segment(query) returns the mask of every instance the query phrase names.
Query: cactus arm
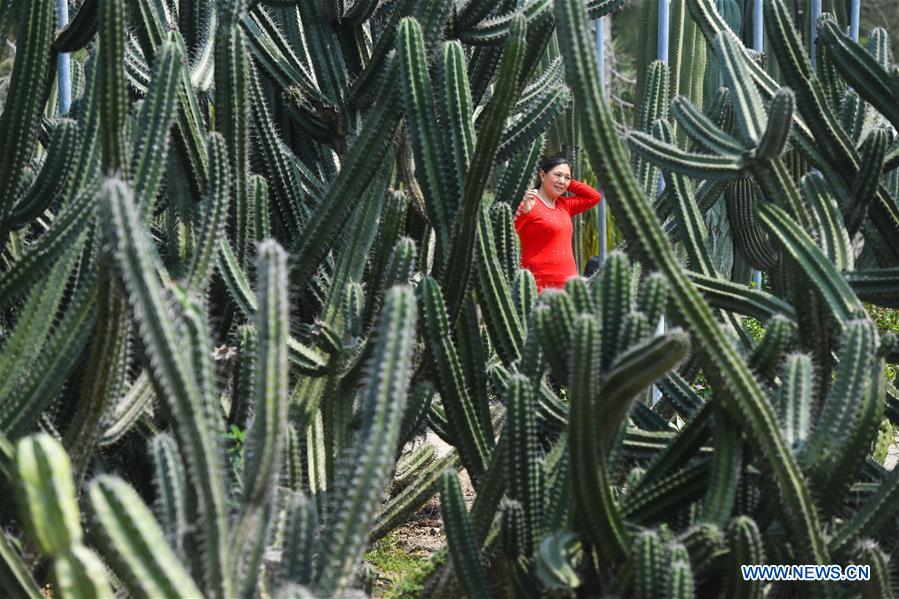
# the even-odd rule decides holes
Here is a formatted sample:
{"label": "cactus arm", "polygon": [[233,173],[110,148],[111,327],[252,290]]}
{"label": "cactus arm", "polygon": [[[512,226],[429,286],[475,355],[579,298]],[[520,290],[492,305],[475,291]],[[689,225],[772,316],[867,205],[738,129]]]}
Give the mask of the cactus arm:
{"label": "cactus arm", "polygon": [[845,272],[844,277],[860,299],[886,307],[899,308],[899,269],[895,268]]}
{"label": "cactus arm", "polygon": [[[186,170],[189,175],[190,187],[196,196],[201,196],[206,186],[206,173],[209,169],[206,152],[206,129],[205,122],[201,113],[197,94],[190,79],[190,74],[187,69],[181,68],[181,81],[178,94],[178,107],[175,132],[176,148],[187,164]],[[174,40],[181,48],[183,57],[187,55],[183,39],[179,36],[174,36]]]}
{"label": "cactus arm", "polygon": [[723,527],[730,519],[733,511],[738,485],[741,480],[743,460],[743,443],[738,429],[728,416],[724,410],[719,409],[714,413],[713,438],[713,450],[709,466],[709,481],[702,507],[702,521]]}
{"label": "cactus arm", "polygon": [[615,360],[600,382],[603,400],[598,410],[600,437],[604,452],[609,452],[620,425],[636,395],[684,358],[689,348],[689,337],[682,331],[675,329],[664,335],[653,338],[631,348]]}
{"label": "cactus arm", "polygon": [[336,105],[341,103],[343,94],[347,87],[348,68],[341,50],[337,30],[325,25],[328,21],[325,8],[328,2],[315,1],[298,3],[297,8],[302,22],[304,42],[307,45],[312,68],[324,96]]}
{"label": "cactus arm", "polygon": [[477,144],[465,182],[460,209],[454,224],[453,241],[446,265],[453,265],[446,273],[443,286],[448,290],[447,304],[450,321],[455,322],[469,288],[469,282],[476,245],[476,228],[490,169],[501,139],[504,122],[515,101],[524,52],[525,27],[524,18],[519,15],[513,22],[513,26],[504,47],[502,66],[493,96],[487,108],[487,117],[479,132]]}
{"label": "cactus arm", "polygon": [[463,48],[456,40],[444,43],[437,67],[437,90],[441,100],[438,104],[442,120],[451,133],[446,139],[445,156],[448,163],[445,167],[445,173],[449,214],[454,218],[459,205],[454,199],[459,197],[464,186],[465,176],[469,168],[475,145],[475,134],[472,115],[473,111],[471,91],[466,71],[466,60]]}
{"label": "cactus arm", "polygon": [[692,414],[673,440],[648,464],[646,470],[634,486],[630,489],[629,493],[637,493],[660,480],[667,473],[674,472],[683,466],[687,461],[698,453],[701,446],[708,441],[711,429],[712,404],[704,403]]}
{"label": "cactus arm", "polygon": [[236,249],[237,256],[241,264],[245,264],[248,258],[246,254],[247,234],[249,223],[247,188],[249,176],[249,161],[250,79],[252,75],[247,49],[246,35],[238,22],[238,9],[229,5],[233,4],[240,6],[241,2],[219,3],[218,14],[218,23],[215,35],[215,88],[221,92],[216,96],[216,129],[220,131],[226,143],[232,177],[231,227],[229,236]]}
{"label": "cactus arm", "polygon": [[481,402],[476,400],[474,407],[486,439],[490,443],[496,436],[492,424],[489,402],[483,400],[489,397],[488,392],[488,377],[485,366],[488,362],[487,352],[481,330],[481,321],[479,317],[477,305],[474,298],[470,297],[464,305],[455,329],[459,357],[464,375],[470,382],[470,392],[474,398],[482,398]]}
{"label": "cactus arm", "polygon": [[818,241],[823,251],[840,272],[851,269],[854,262],[854,258],[850,242],[851,235],[846,228],[833,194],[822,176],[818,173],[811,172],[805,175],[800,182],[807,202],[811,207],[817,223],[816,230],[818,234]]}
{"label": "cactus arm", "polygon": [[[217,258],[218,271],[222,276],[232,298],[244,314],[249,317],[254,315],[258,307],[256,296],[252,290],[246,275],[243,270],[237,263],[237,259],[227,240],[223,236],[219,243],[219,250]],[[320,374],[326,366],[328,359],[326,354],[317,348],[310,347],[289,335],[287,342],[290,361],[299,368],[300,372],[311,374]]]}
{"label": "cactus arm", "polygon": [[96,268],[84,275],[84,280],[75,291],[62,318],[36,360],[28,364],[30,372],[16,382],[15,387],[6,395],[0,394],[0,432],[10,434],[14,431],[30,430],[50,401],[57,396],[72,371],[81,358],[81,352],[86,345],[93,329],[96,316],[95,301],[100,287]]}
{"label": "cactus arm", "polygon": [[511,157],[497,186],[495,196],[497,200],[516,206],[523,194],[530,184],[530,175],[535,168],[540,155],[546,143],[546,134],[541,134],[528,146]]}
{"label": "cactus arm", "polygon": [[665,578],[663,560],[664,549],[658,532],[654,530],[643,530],[636,536],[631,554],[631,561],[634,565],[634,595],[636,599],[652,599],[663,596],[662,585]]}
{"label": "cactus arm", "polygon": [[[27,376],[33,366],[33,362],[40,354],[47,341],[55,316],[62,302],[66,284],[77,264],[80,244],[76,244],[74,248],[66,248],[44,280],[33,287],[16,320],[15,325],[10,328],[0,354],[0,398],[16,397],[17,392],[17,383],[21,377]],[[10,420],[15,420],[18,416],[13,410],[22,405],[17,400],[11,406],[6,403],[0,404],[0,421],[4,426],[1,430],[11,433],[16,429],[6,426]]]}
{"label": "cactus arm", "polygon": [[478,543],[471,520],[466,508],[457,474],[451,470],[443,472],[441,484],[441,508],[447,534],[448,544],[456,578],[466,595],[474,599],[490,598],[489,586]]}
{"label": "cactus arm", "polygon": [[725,190],[725,198],[728,217],[731,227],[731,233],[735,249],[742,255],[751,266],[760,270],[769,270],[778,264],[779,255],[768,239],[758,222],[756,217],[757,189],[752,179],[748,177],[735,179]]}
{"label": "cactus arm", "polygon": [[798,448],[805,444],[811,425],[811,418],[810,414],[813,397],[813,368],[810,358],[803,354],[791,354],[785,361],[783,368],[778,410],[782,423],[782,428],[785,440],[792,448]]}
{"label": "cactus arm", "polygon": [[660,520],[670,513],[682,510],[694,502],[702,499],[709,486],[709,461],[705,459],[695,462],[690,462],[682,468],[666,475],[651,483],[641,486],[639,490],[628,494],[624,499],[621,506],[621,515],[630,522],[643,524]]}
{"label": "cactus arm", "polygon": [[498,16],[485,19],[473,27],[457,31],[457,36],[459,40],[471,45],[484,45],[501,43],[514,33],[514,23],[519,15],[523,17],[527,28],[537,27],[544,19],[552,19],[552,0],[528,0],[519,10]]}
{"label": "cactus arm", "polygon": [[337,594],[350,583],[353,571],[365,547],[367,536],[375,517],[381,494],[393,464],[394,452],[383,449],[396,447],[410,378],[413,340],[416,320],[416,308],[413,292],[406,286],[394,286],[387,294],[371,360],[371,372],[362,397],[362,417],[363,427],[348,465],[346,487],[341,490],[335,517],[322,541],[322,568],[316,578],[318,588],[323,595]]}
{"label": "cactus arm", "polygon": [[484,310],[484,314],[493,343],[505,363],[510,364],[519,358],[524,341],[522,326],[512,301],[510,290],[499,259],[487,210],[483,209],[479,213],[476,233],[477,239],[476,269],[478,276],[478,302]]}
{"label": "cactus arm", "polygon": [[496,4],[491,0],[465,0],[462,7],[458,9],[456,16],[454,25],[458,28],[466,28],[477,24],[490,14],[490,12],[496,8]]}
{"label": "cactus arm", "polygon": [[827,491],[821,502],[824,506],[838,504],[843,489],[840,483],[848,485],[852,470],[844,469],[845,474],[834,469],[838,464],[842,464],[850,456],[845,456],[852,434],[859,425],[866,406],[866,391],[875,369],[876,334],[874,326],[868,319],[847,322],[844,334],[843,346],[839,354],[839,365],[833,385],[823,403],[817,425],[805,445],[800,461],[809,473],[819,492]]}
{"label": "cactus arm", "polygon": [[179,45],[173,41],[165,41],[160,46],[153,69],[151,84],[138,117],[137,131],[130,169],[133,176],[135,188],[141,190],[141,200],[142,211],[147,219],[152,214],[157,194],[164,172],[168,147],[168,132],[175,117],[177,91],[181,76],[182,62],[184,58]]}
{"label": "cactus arm", "polygon": [[899,109],[895,99],[899,96],[899,77],[888,72],[875,56],[841,32],[837,24],[831,18],[821,21],[818,38],[827,48],[829,57],[839,72],[859,94],[890,121],[894,127],[899,127]]}
{"label": "cactus arm", "polygon": [[0,116],[0,147],[4,148],[5,157],[0,163],[0,243],[5,243],[8,231],[8,219],[27,165],[37,141],[36,135],[44,102],[43,88],[50,62],[50,43],[52,38],[55,19],[55,6],[53,0],[29,0],[20,6],[22,12],[17,31],[17,50],[3,112]]}
{"label": "cactus arm", "polygon": [[881,173],[884,172],[884,163],[888,141],[888,135],[884,129],[878,128],[870,133],[863,143],[860,149],[861,168],[852,182],[851,195],[852,201],[848,206],[845,219],[848,236],[852,238],[861,228],[876,197]]}
{"label": "cactus arm", "polygon": [[748,362],[750,367],[768,382],[773,383],[778,367],[782,361],[783,355],[792,343],[795,336],[796,325],[788,319],[780,315],[776,315],[766,322],[766,330],[760,342],[753,350]]}
{"label": "cactus arm", "polygon": [[[246,30],[249,47],[257,61],[268,74],[284,89],[295,87],[303,97],[318,106],[330,106],[329,102],[323,95],[283,34],[263,5],[259,3],[248,13],[240,17],[242,26]],[[319,120],[310,113],[306,116]]]}
{"label": "cactus arm", "polygon": [[[91,349],[80,391],[80,400],[63,438],[63,443],[70,456],[76,485],[80,487],[91,456],[103,432],[100,425],[104,416],[123,389],[129,361],[131,357],[131,321],[129,317],[127,299],[121,289],[115,285],[112,278],[105,276],[98,299],[99,306]],[[101,275],[107,275],[108,268],[101,268]]]}
{"label": "cactus arm", "polygon": [[0,305],[7,305],[10,301],[47,272],[53,263],[65,252],[67,247],[79,246],[85,238],[85,229],[89,228],[89,222],[94,215],[95,187],[91,186],[80,192],[72,202],[61,210],[46,231],[21,256],[4,275],[0,281]]}
{"label": "cactus arm", "polygon": [[582,522],[595,549],[608,559],[617,561],[626,557],[629,536],[618,508],[612,496],[606,456],[594,427],[597,421],[599,382],[597,374],[600,366],[601,331],[598,319],[591,315],[578,315],[575,321],[571,344],[571,378],[569,386],[571,409],[569,420],[569,439],[575,504],[575,524]]}
{"label": "cactus arm", "polygon": [[79,161],[80,138],[78,125],[70,119],[60,119],[53,129],[47,156],[34,182],[28,190],[14,206],[10,215],[10,226],[15,229],[28,225],[62,197],[70,189],[75,186],[75,168]]}
{"label": "cactus arm", "polygon": [[696,286],[698,290],[713,307],[736,312],[757,318],[764,321],[779,313],[792,321],[796,321],[796,312],[792,305],[771,294],[761,290],[751,289],[745,286],[721,279],[715,279],[701,275],[697,273],[689,272],[688,276]]}
{"label": "cactus arm", "polygon": [[531,108],[521,116],[511,125],[507,127],[503,134],[503,139],[497,151],[497,160],[504,161],[510,158],[519,152],[528,148],[564,111],[570,103],[570,95],[566,86],[561,85],[547,90],[542,96],[535,100]]}
{"label": "cactus arm", "polygon": [[756,155],[763,159],[772,159],[779,156],[787,143],[790,134],[794,109],[794,96],[790,88],[779,88],[771,99],[767,108],[769,114],[767,126],[756,148]]}
{"label": "cactus arm", "polygon": [[648,134],[638,131],[632,131],[628,136],[627,141],[630,148],[639,155],[644,157],[665,170],[673,171],[688,176],[709,179],[729,180],[738,176],[747,166],[745,160],[738,154],[721,155],[713,154],[702,154],[685,151],[674,145],[663,142]]}
{"label": "cactus arm", "polygon": [[855,550],[855,556],[854,563],[870,565],[871,571],[871,580],[861,584],[860,592],[863,599],[892,599],[894,595],[890,579],[889,557],[882,548],[873,541],[867,539],[860,542]]}
{"label": "cactus arm", "polygon": [[354,198],[371,180],[387,156],[391,154],[389,150],[393,145],[394,134],[399,121],[399,98],[396,92],[399,64],[395,59],[390,64],[373,111],[342,163],[341,168],[322,201],[315,209],[302,234],[294,243],[289,253],[292,257],[291,274],[292,283],[305,284],[312,276],[329,247],[328,242],[346,220]]}
{"label": "cactus arm", "polygon": [[102,154],[102,171],[111,177],[116,173],[126,174],[129,165],[126,155],[125,122],[127,115],[128,102],[125,78],[126,8],[123,0],[112,0],[105,2],[101,2],[98,13],[99,29],[100,91],[99,95],[100,109],[100,135]]}
{"label": "cactus arm", "polygon": [[505,432],[509,439],[506,448],[506,469],[509,480],[508,496],[522,505],[524,519],[521,523],[523,540],[519,550],[525,557],[535,553],[543,535],[544,509],[544,479],[538,445],[534,390],[529,380],[522,375],[513,375],[506,391],[506,404],[507,408]]}
{"label": "cactus arm", "polygon": [[[265,175],[270,184],[282,224],[290,236],[298,235],[301,228],[301,217],[298,205],[303,201],[302,192],[302,184],[298,179],[297,174],[291,166],[289,151],[284,145],[278,134],[263,93],[261,77],[255,76],[250,79],[250,88],[253,120],[255,127],[256,144],[265,163]],[[257,218],[267,215],[268,206],[264,205],[259,207],[261,211]]]}
{"label": "cactus arm", "polygon": [[7,540],[5,533],[0,533],[0,586],[8,596],[14,599],[43,599],[41,591],[28,568]]}
{"label": "cactus arm", "polygon": [[743,152],[745,148],[736,138],[723,131],[707,116],[703,113],[688,99],[682,96],[676,96],[671,102],[671,111],[678,123],[689,137],[710,151],[730,154]]}
{"label": "cactus arm", "polygon": [[80,6],[74,18],[70,20],[68,24],[57,33],[52,43],[52,50],[61,53],[74,52],[85,47],[91,40],[96,33],[98,24],[98,8],[101,0],[85,0]]}
{"label": "cactus arm", "polygon": [[489,447],[463,377],[458,355],[452,340],[442,292],[435,280],[425,276],[419,284],[419,298],[423,319],[424,329],[436,371],[438,385],[449,422],[458,437],[459,449],[464,464],[473,480],[478,480],[485,471],[490,454]]}
{"label": "cactus arm", "polygon": [[314,502],[297,492],[291,492],[287,499],[287,525],[284,556],[286,561],[284,565],[282,577],[287,580],[302,584],[310,584],[314,577],[315,569],[314,553],[317,542],[318,516]]}
{"label": "cactus arm", "polygon": [[[651,133],[653,124],[660,119],[667,119],[669,110],[669,70],[666,64],[658,60],[652,62],[649,66],[649,72],[646,78],[646,84],[647,88],[644,94],[644,100],[639,116],[638,130],[647,134]],[[657,189],[659,171],[652,161],[639,152],[632,156],[635,175],[641,188],[648,197],[654,197]]]}
{"label": "cactus arm", "polygon": [[128,8],[129,14],[135,23],[135,34],[143,55],[148,64],[153,62],[158,47],[163,43],[167,29],[173,29],[177,26],[170,18],[168,7],[164,0],[128,0]]}
{"label": "cactus arm", "polygon": [[[536,283],[532,272],[526,269],[518,269],[512,281],[512,290],[513,300],[521,322],[526,323],[530,322],[532,310],[537,305],[537,292]],[[526,329],[531,330],[529,323]]]}
{"label": "cactus arm", "polygon": [[163,533],[147,507],[134,489],[118,478],[110,476],[100,476],[91,482],[89,491],[91,515],[95,525],[92,530],[103,549],[102,553],[110,562],[132,596],[144,598],[165,597],[201,596],[199,589],[165,540]]}
{"label": "cactus arm", "polygon": [[764,547],[756,522],[747,516],[738,516],[731,521],[726,530],[727,542],[730,552],[727,560],[725,585],[722,596],[737,599],[753,599],[761,596],[761,584],[754,581],[745,581],[741,573],[741,566],[748,564],[765,564]]}
{"label": "cactus arm", "polygon": [[57,557],[52,564],[52,571],[57,589],[62,597],[77,599],[88,599],[96,597],[108,597],[114,595],[107,579],[107,570],[95,553],[83,545],[77,544],[72,547],[68,555]]}
{"label": "cactus arm", "polygon": [[575,315],[575,311],[573,303],[569,295],[554,291],[544,294],[548,302],[548,306],[542,305],[534,309],[532,334],[536,334],[541,346],[543,355],[556,376],[562,380],[567,380],[569,376],[569,364],[566,353],[560,349],[569,347]]}
{"label": "cactus arm", "polygon": [[[374,246],[373,255],[369,263],[368,275],[372,281],[383,281],[394,247],[404,232],[409,202],[408,196],[403,191],[395,190],[388,194],[381,220],[377,239]],[[369,289],[366,298],[365,312],[368,322],[376,312],[375,305],[379,297],[376,289]]]}
{"label": "cactus arm", "polygon": [[154,467],[153,483],[157,498],[154,507],[157,519],[161,523],[167,544],[182,561],[187,557],[184,546],[188,530],[187,517],[187,483],[183,467],[175,441],[170,435],[162,433],[153,437],[149,445]]}
{"label": "cactus arm", "polygon": [[594,279],[592,289],[594,296],[594,305],[601,315],[602,335],[602,349],[601,364],[604,371],[608,368],[617,351],[624,348],[620,346],[620,328],[626,315],[632,308],[630,277],[630,265],[625,255],[619,251],[613,251],[609,255],[599,279]]}
{"label": "cactus arm", "polygon": [[779,207],[772,204],[760,205],[759,213],[762,222],[788,255],[800,265],[800,271],[809,278],[815,288],[839,320],[844,321],[854,318],[856,314],[864,314],[861,302],[833,265],[814,243],[807,233]]}
{"label": "cactus arm", "polygon": [[206,400],[198,379],[201,375],[181,349],[174,326],[178,319],[171,306],[164,302],[162,288],[157,273],[158,257],[154,256],[154,248],[147,239],[129,189],[120,182],[113,180],[105,184],[102,195],[104,207],[106,231],[115,245],[116,262],[121,270],[152,366],[151,372],[174,414],[179,445],[185,453],[190,478],[196,494],[200,519],[199,531],[204,540],[202,545],[208,591],[217,596],[228,595],[230,580],[225,570],[228,561],[225,539],[223,476],[212,425],[204,406]]}
{"label": "cactus arm", "polygon": [[597,171],[618,224],[644,261],[665,274],[671,285],[674,305],[695,336],[699,346],[708,348],[704,355],[714,382],[726,390],[728,407],[746,423],[756,447],[766,447],[765,459],[772,469],[774,479],[782,494],[782,504],[792,516],[787,522],[798,541],[799,552],[819,560],[827,559],[817,514],[794,458],[788,452],[780,436],[775,417],[758,384],[712,317],[710,309],[678,265],[648,201],[638,190],[612,123],[608,107],[599,93],[598,76],[590,42],[587,38],[585,13],[573,0],[557,0],[555,12],[560,33],[559,37],[569,85],[573,91],[585,133],[586,148]]}
{"label": "cactus arm", "polygon": [[[437,17],[431,9],[435,6],[436,2],[423,2],[415,3],[410,0],[400,0],[393,9],[388,21],[384,26],[383,33],[372,50],[368,61],[364,69],[353,82],[346,95],[347,104],[353,107],[359,108],[369,103],[375,88],[385,70],[385,66],[390,52],[396,47],[396,34],[398,30],[399,21],[404,17],[413,16],[421,23],[425,22],[428,16]],[[426,28],[429,34],[436,35],[428,39],[435,39],[439,32],[439,28]]]}
{"label": "cactus arm", "polygon": [[16,446],[15,463],[17,486],[17,499],[22,521],[30,538],[41,552],[52,560],[53,577],[60,594],[67,597],[91,597],[112,595],[103,565],[94,553],[82,544],[83,534],[69,459],[62,446],[45,432],[36,435],[20,439]]}
{"label": "cactus arm", "polygon": [[257,286],[262,308],[256,314],[256,328],[258,335],[253,381],[255,414],[253,428],[248,438],[247,461],[248,482],[245,486],[245,498],[248,502],[260,504],[265,501],[278,465],[278,458],[283,440],[282,422],[286,419],[287,395],[287,293],[284,277],[286,255],[276,242],[267,241],[260,246],[256,271],[258,280]]}
{"label": "cactus arm", "polygon": [[736,40],[735,35],[730,29],[726,29],[717,35],[714,41],[715,50],[722,64],[723,73],[726,77],[731,94],[731,99],[743,140],[750,145],[756,145],[761,141],[768,125],[767,113],[762,102],[761,96],[749,73],[741,44]]}
{"label": "cactus arm", "polygon": [[384,204],[384,199],[387,194],[387,177],[379,176],[369,187],[358,201],[347,227],[345,245],[339,249],[339,253],[330,282],[330,288],[322,312],[321,320],[327,322],[338,331],[347,331],[348,322],[341,316],[340,307],[344,300],[348,284],[361,282],[367,259],[376,235]]}
{"label": "cactus arm", "polygon": [[[666,188],[670,189],[672,201],[672,210],[677,221],[680,237],[687,251],[690,270],[706,276],[716,276],[716,271],[706,245],[709,235],[707,226],[692,196],[688,181],[684,175],[665,171]],[[673,143],[674,136],[670,125],[665,121],[657,121],[654,134],[666,143]]]}
{"label": "cactus arm", "polygon": [[205,290],[215,264],[214,259],[223,238],[224,228],[232,187],[228,156],[225,140],[220,134],[214,132],[209,134],[208,145],[208,152],[210,164],[209,187],[204,199],[204,217],[201,224],[197,242],[188,271],[186,283],[187,288],[198,293]]}
{"label": "cactus arm", "polygon": [[[408,17],[400,21],[397,37],[397,49],[401,65],[401,86],[407,124],[411,137],[415,154],[416,174],[422,185],[430,223],[436,232],[438,247],[437,256],[445,256],[451,243],[449,226],[451,222],[452,207],[448,196],[447,167],[443,137],[448,134],[438,124],[435,114],[434,94],[429,76],[422,28],[414,18]],[[453,129],[448,136],[454,137]]]}
{"label": "cactus arm", "polygon": [[72,478],[69,458],[59,443],[48,435],[43,433],[28,437],[24,437],[17,442],[15,457],[15,466],[17,481],[17,500],[26,530],[41,553],[51,556],[66,552],[72,545],[81,543],[83,538],[79,510],[75,498],[75,486]]}

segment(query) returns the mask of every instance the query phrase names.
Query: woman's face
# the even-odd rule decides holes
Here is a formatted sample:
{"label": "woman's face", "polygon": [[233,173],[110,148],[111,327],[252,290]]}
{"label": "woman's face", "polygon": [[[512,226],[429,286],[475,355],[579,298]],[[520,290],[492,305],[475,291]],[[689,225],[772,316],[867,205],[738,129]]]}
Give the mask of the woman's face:
{"label": "woman's face", "polygon": [[563,163],[551,168],[548,173],[541,170],[542,187],[544,192],[553,197],[557,197],[566,191],[571,179],[570,165]]}

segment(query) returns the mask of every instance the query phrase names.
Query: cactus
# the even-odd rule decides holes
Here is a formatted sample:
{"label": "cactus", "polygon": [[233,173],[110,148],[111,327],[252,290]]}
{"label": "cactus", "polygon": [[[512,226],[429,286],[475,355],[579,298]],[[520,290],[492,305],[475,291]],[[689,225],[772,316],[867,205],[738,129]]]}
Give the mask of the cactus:
{"label": "cactus", "polygon": [[22,17],[19,23],[16,58],[7,94],[16,101],[7,103],[0,119],[0,144],[10,152],[0,170],[0,238],[5,244],[8,232],[8,219],[13,206],[12,202],[21,183],[25,168],[34,148],[36,131],[38,127],[50,55],[50,43],[53,32],[55,11],[52,0],[30,0],[22,6]]}
{"label": "cactus", "polygon": [[82,531],[69,458],[57,441],[44,433],[35,436],[21,438],[16,447],[16,476],[18,484],[17,502],[25,525],[32,540],[43,554],[52,559],[54,579],[61,593],[66,596],[85,597],[110,594],[111,589],[102,564],[96,555],[83,544],[84,536]]}
{"label": "cactus", "polygon": [[125,583],[130,593],[139,597],[175,597],[184,594],[199,596],[200,592],[178,558],[165,541],[163,534],[149,510],[134,490],[124,482],[114,477],[102,476],[91,481],[89,493],[91,512],[105,555],[114,566],[116,572]]}
{"label": "cactus", "polygon": [[453,470],[444,471],[441,482],[441,503],[444,521],[447,528],[447,535],[450,540],[450,548],[457,579],[470,597],[489,597],[487,578],[476,543],[471,522],[464,503],[458,477]]}

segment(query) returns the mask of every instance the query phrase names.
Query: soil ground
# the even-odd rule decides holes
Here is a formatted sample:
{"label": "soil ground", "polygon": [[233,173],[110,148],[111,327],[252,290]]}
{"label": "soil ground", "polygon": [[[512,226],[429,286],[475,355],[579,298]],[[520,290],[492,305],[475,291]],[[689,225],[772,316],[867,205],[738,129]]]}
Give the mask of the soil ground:
{"label": "soil ground", "polygon": [[[439,495],[434,495],[407,522],[393,531],[389,537],[390,548],[406,554],[410,561],[425,562],[446,545],[446,538],[441,517]],[[399,572],[392,572],[381,569],[373,598],[405,597],[401,589],[403,574]],[[470,509],[475,496],[474,490],[466,471],[460,470],[459,477],[467,507]],[[453,449],[430,431],[424,442],[434,445],[439,457]]]}

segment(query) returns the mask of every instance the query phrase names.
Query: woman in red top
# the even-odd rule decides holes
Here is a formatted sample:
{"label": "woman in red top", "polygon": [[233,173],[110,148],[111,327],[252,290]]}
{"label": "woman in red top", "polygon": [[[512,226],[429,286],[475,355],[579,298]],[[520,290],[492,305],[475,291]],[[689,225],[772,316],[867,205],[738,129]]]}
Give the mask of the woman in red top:
{"label": "woman in red top", "polygon": [[[535,277],[538,291],[548,288],[563,288],[568,278],[579,276],[572,248],[572,217],[598,204],[602,194],[590,186],[572,179],[569,161],[561,156],[541,159],[537,188],[526,193],[515,215],[515,227],[521,242],[521,266],[531,271]],[[567,190],[575,194],[568,197],[561,197]]]}

